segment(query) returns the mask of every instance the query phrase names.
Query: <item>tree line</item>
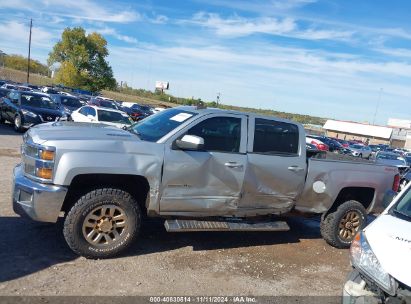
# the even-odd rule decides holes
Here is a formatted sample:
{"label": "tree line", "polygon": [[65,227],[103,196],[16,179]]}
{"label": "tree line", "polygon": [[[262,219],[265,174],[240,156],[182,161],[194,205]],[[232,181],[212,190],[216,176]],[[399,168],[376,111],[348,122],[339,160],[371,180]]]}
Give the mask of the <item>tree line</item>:
{"label": "tree line", "polygon": [[[22,71],[27,71],[28,60],[26,57],[19,55],[13,54],[9,54],[11,55],[6,55],[2,58],[3,60],[2,64],[4,67]],[[48,76],[49,70],[47,66],[41,63],[37,60],[30,60],[30,71],[33,73],[39,74],[44,76]]]}

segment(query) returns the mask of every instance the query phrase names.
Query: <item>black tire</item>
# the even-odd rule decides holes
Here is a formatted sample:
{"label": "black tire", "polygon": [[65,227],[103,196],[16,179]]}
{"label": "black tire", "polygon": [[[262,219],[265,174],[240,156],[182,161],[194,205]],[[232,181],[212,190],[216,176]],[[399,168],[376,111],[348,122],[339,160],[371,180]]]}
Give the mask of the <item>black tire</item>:
{"label": "black tire", "polygon": [[4,124],[5,123],[5,119],[3,117],[1,112],[0,115],[0,124]]}
{"label": "black tire", "polygon": [[[336,210],[327,214],[324,214],[321,220],[320,230],[323,238],[327,243],[336,248],[348,248],[350,245],[356,233],[365,227],[367,219],[367,214],[363,205],[357,201],[353,200],[349,200],[340,205]],[[357,217],[353,218],[350,225],[346,219],[355,213]],[[346,234],[346,230],[351,231]],[[351,225],[356,227],[350,228]]]}
{"label": "black tire", "polygon": [[360,155],[357,157],[362,158],[362,154],[358,154]]}
{"label": "black tire", "polygon": [[[123,252],[136,238],[140,230],[141,220],[141,212],[137,201],[128,193],[122,190],[106,188],[96,189],[84,195],[76,202],[67,215],[65,219],[63,232],[67,243],[72,250],[77,254],[89,258],[96,259],[111,258]],[[114,214],[108,214],[105,209],[103,217],[102,215],[103,211],[97,216],[95,213],[104,208],[117,208],[125,214],[124,227],[119,233],[115,225],[111,219],[119,216]],[[97,233],[96,241],[99,237],[100,242],[104,239],[103,243],[93,244],[85,238],[88,232],[88,235]],[[111,231],[101,232],[103,223],[106,219],[110,222],[109,227],[105,226],[108,231],[111,226]],[[102,217],[97,221],[93,217]],[[95,225],[93,229],[86,225]],[[117,230],[117,237],[112,233]],[[91,229],[89,233],[86,229]],[[100,237],[101,233],[104,237]],[[95,221],[94,223],[89,221]]]}
{"label": "black tire", "polygon": [[16,115],[13,122],[15,131],[21,133],[24,131],[24,130],[22,126],[23,123],[22,118],[20,114],[16,114]]}

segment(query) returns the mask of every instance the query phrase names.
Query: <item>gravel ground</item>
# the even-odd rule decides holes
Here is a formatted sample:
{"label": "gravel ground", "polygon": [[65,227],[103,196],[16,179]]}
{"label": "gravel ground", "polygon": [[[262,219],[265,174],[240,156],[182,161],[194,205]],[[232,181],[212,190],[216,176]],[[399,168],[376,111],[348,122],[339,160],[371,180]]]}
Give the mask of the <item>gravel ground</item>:
{"label": "gravel ground", "polygon": [[21,135],[15,134],[10,125],[0,125],[0,132],[0,201],[0,295],[196,295],[294,295],[320,295],[339,296],[349,268],[348,250],[338,250],[327,245],[319,235],[319,219],[307,219],[289,218],[289,223],[292,231],[272,233],[223,233],[219,232],[177,233],[166,233],[161,221],[152,220],[145,225],[139,239],[124,256],[109,260],[89,260],[75,256],[66,245],[62,233],[62,223],[54,225],[42,224],[22,219],[13,213],[11,203],[12,168],[20,161],[18,150],[21,143]]}

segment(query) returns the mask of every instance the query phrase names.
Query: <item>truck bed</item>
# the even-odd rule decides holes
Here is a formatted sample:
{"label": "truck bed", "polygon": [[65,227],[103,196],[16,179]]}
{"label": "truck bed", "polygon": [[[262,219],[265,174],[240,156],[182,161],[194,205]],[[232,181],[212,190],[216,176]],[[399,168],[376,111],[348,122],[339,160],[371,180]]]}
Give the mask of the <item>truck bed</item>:
{"label": "truck bed", "polygon": [[386,191],[392,188],[394,177],[398,172],[398,168],[376,164],[373,160],[369,160],[333,153],[321,153],[321,155],[317,155],[308,159],[308,168],[305,185],[304,189],[296,202],[295,209],[303,212],[322,213],[328,210],[336,200],[340,192],[345,188],[355,188],[359,189],[364,188],[372,189],[374,194],[372,201],[368,207],[368,212],[375,211],[381,211],[381,202]]}

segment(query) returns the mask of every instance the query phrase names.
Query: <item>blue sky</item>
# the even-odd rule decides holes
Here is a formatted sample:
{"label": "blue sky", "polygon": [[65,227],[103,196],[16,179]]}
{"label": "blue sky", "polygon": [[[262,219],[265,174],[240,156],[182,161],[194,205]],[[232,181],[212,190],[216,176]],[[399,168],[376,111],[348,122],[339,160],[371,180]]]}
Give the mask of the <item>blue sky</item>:
{"label": "blue sky", "polygon": [[0,0],[0,51],[26,55],[29,19],[34,18],[32,57],[45,63],[49,52],[65,27],[83,26],[88,32],[97,31],[107,39],[110,55],[108,59],[118,81],[126,81],[130,86],[153,90],[155,80],[169,81],[171,95],[200,98],[210,101],[215,100],[217,93],[221,92],[221,101],[227,104],[262,108],[362,122],[372,122],[376,112],[376,123],[385,125],[389,117],[411,119],[411,1],[403,0],[338,0],[189,0],[185,1],[147,0],[133,1],[79,0],[73,1],[53,0]]}

